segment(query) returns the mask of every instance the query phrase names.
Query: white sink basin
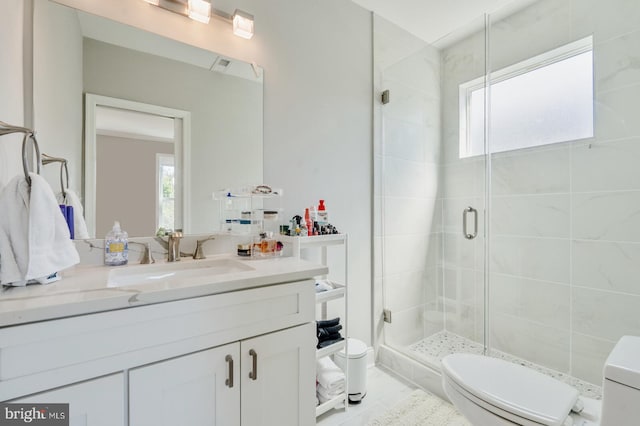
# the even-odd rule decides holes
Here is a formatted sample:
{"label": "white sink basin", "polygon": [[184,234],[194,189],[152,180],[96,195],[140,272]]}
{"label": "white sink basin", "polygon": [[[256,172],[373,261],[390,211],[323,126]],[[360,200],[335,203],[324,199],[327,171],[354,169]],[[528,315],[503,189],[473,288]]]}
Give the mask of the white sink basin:
{"label": "white sink basin", "polygon": [[210,260],[202,260],[168,263],[156,265],[148,265],[132,266],[119,269],[114,269],[109,272],[107,284],[108,287],[120,287],[125,286],[158,283],[166,284],[184,280],[184,279],[216,276],[237,272],[250,271],[255,269],[234,259],[212,259]]}

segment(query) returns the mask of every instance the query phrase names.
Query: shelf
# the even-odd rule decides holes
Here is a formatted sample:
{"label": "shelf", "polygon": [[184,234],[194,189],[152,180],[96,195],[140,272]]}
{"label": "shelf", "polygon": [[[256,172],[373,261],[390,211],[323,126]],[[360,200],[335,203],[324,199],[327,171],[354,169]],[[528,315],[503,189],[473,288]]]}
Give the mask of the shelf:
{"label": "shelf", "polygon": [[336,397],[326,402],[316,406],[316,417],[317,417],[334,408],[342,404],[344,404],[347,396],[346,393],[341,393]]}
{"label": "shelf", "polygon": [[316,303],[323,303],[331,300],[338,299],[344,297],[345,293],[345,286],[337,283],[331,283],[334,285],[334,289],[316,293]]}
{"label": "shelf", "polygon": [[327,234],[329,235],[305,236],[288,236],[280,235],[281,239],[286,242],[293,243],[297,241],[301,247],[317,247],[333,245],[339,245],[344,244],[346,238],[346,234]]}
{"label": "shelf", "polygon": [[264,199],[281,197],[283,193],[282,189],[274,188],[272,193],[266,194],[260,193],[256,193],[246,190],[248,191],[229,190],[227,189],[215,191],[212,194],[212,198],[215,200],[225,200],[231,198],[241,199],[260,198]]}
{"label": "shelf", "polygon": [[316,350],[316,359],[319,359],[333,354],[338,352],[344,348],[345,347],[346,339],[326,347],[319,349]]}

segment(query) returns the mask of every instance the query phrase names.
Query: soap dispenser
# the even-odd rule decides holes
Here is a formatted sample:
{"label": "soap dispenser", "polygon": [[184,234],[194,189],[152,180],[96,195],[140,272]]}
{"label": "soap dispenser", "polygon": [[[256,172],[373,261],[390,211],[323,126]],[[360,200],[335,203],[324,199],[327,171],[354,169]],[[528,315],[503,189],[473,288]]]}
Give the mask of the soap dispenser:
{"label": "soap dispenser", "polygon": [[128,236],[127,232],[121,230],[120,223],[115,220],[112,230],[108,232],[105,238],[105,246],[104,263],[108,266],[116,266],[128,264]]}

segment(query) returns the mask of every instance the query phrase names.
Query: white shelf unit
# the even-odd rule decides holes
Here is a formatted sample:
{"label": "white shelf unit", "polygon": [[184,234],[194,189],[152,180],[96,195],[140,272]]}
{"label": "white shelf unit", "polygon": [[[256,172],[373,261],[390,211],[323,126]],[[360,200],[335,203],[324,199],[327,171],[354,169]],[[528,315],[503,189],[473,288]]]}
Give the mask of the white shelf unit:
{"label": "white shelf unit", "polygon": [[[316,359],[332,355],[342,350],[348,353],[347,325],[348,321],[348,296],[347,292],[348,284],[348,234],[332,234],[328,235],[288,237],[290,236],[279,236],[283,242],[291,244],[293,257],[300,258],[303,250],[308,249],[319,249],[321,256],[321,264],[328,265],[328,247],[343,245],[344,255],[344,273],[343,282],[337,283],[332,280],[335,289],[316,293],[316,303],[320,308],[320,319],[327,319],[327,302],[340,300],[343,302],[342,329],[343,340],[327,347],[316,350]],[[345,362],[345,392],[326,402],[316,406],[316,417],[332,409],[340,407],[348,408],[348,362]],[[320,276],[319,279],[326,279],[328,276]]]}
{"label": "white shelf unit", "polygon": [[[234,236],[237,243],[251,247],[257,242],[260,234],[264,232],[272,234],[274,241],[279,239],[279,225],[282,212],[281,203],[282,189],[274,189],[272,193],[268,194],[254,193],[247,189],[235,190],[226,190],[217,191],[213,194],[214,200],[219,202],[220,233]],[[256,253],[252,250],[252,257],[264,257],[266,254]],[[269,255],[279,255],[283,252],[276,252]]]}

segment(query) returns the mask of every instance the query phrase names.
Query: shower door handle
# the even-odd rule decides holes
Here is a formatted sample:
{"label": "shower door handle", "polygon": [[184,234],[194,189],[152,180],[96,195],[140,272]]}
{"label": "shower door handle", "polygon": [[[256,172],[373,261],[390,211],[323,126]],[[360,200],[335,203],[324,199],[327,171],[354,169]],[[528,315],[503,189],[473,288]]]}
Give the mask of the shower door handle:
{"label": "shower door handle", "polygon": [[[463,234],[465,238],[471,240],[477,237],[478,231],[478,213],[476,209],[470,206],[463,210]],[[469,213],[473,213],[474,217],[474,229],[473,233],[469,233],[467,227],[467,218]]]}

